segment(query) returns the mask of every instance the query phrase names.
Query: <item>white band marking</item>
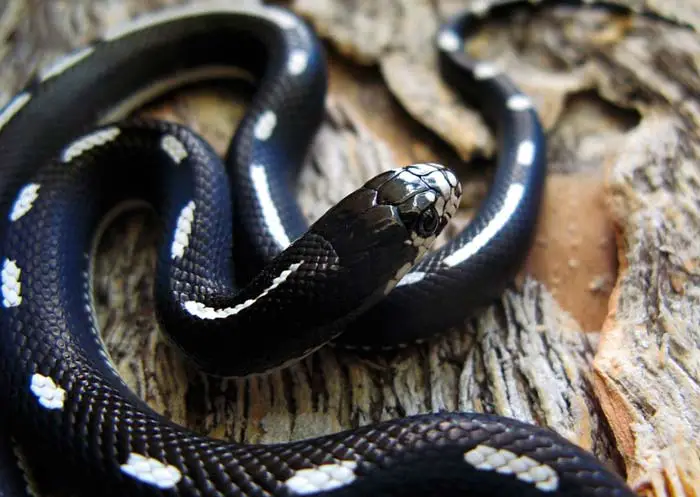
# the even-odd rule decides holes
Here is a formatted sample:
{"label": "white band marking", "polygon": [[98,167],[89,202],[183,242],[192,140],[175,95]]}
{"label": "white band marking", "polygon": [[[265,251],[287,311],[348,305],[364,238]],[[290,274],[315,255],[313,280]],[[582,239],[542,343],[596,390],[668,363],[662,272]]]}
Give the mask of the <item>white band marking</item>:
{"label": "white band marking", "polygon": [[169,134],[164,136],[161,140],[160,145],[162,150],[167,153],[176,164],[180,164],[186,157],[187,159],[188,154],[182,142],[172,135]]}
{"label": "white band marking", "polygon": [[119,467],[122,472],[138,480],[162,489],[169,489],[175,487],[182,477],[181,473],[176,467],[137,453],[130,453],[127,461]]}
{"label": "white band marking", "polygon": [[17,95],[10,100],[2,110],[0,114],[0,130],[29,102],[31,98],[31,96],[28,92],[24,92],[18,95]]}
{"label": "white band marking", "polygon": [[22,302],[20,277],[21,275],[21,270],[16,264],[14,260],[5,259],[2,270],[0,273],[0,279],[2,284],[1,289],[3,300],[3,306],[7,308],[19,306]]}
{"label": "white band marking", "polygon": [[62,154],[62,160],[65,164],[70,162],[84,153],[92,149],[103,145],[117,138],[121,132],[119,128],[115,126],[111,126],[88,134],[76,140],[66,148],[64,150]]}
{"label": "white band marking", "polygon": [[479,234],[466,244],[443,260],[443,263],[449,266],[453,266],[462,263],[481,249],[499,232],[512,215],[523,195],[524,189],[523,185],[519,183],[515,183],[510,186],[506,194],[502,208]]}
{"label": "white band marking", "polygon": [[269,110],[264,111],[258,119],[254,128],[254,134],[255,138],[261,141],[265,141],[270,138],[277,124],[277,117],[275,113]]}
{"label": "white band marking", "polygon": [[184,252],[188,245],[192,229],[192,225],[194,220],[195,203],[194,201],[190,201],[183,207],[177,220],[176,227],[171,247],[171,259],[181,258],[184,254]]}
{"label": "white band marking", "polygon": [[31,380],[30,388],[32,392],[37,398],[39,403],[44,407],[48,409],[63,409],[66,391],[54,383],[52,378],[36,373],[32,375]]}
{"label": "white band marking", "polygon": [[329,491],[350,484],[355,480],[356,476],[354,472],[357,466],[356,461],[341,461],[336,464],[324,464],[314,468],[303,469],[296,471],[294,475],[285,481],[285,484],[291,492],[301,495],[305,495],[323,491]]}
{"label": "white band marking", "polygon": [[44,82],[63,73],[90,55],[94,52],[94,47],[89,46],[60,57],[44,68],[40,70],[38,77],[41,82]]}
{"label": "white band marking", "polygon": [[541,463],[527,456],[520,456],[510,451],[503,449],[498,449],[485,445],[480,445],[464,454],[465,461],[480,470],[493,471],[503,474],[512,474],[523,482],[534,483],[537,488],[546,492],[555,491],[558,487],[558,477],[556,472],[552,467]]}
{"label": "white band marking", "polygon": [[257,301],[265,296],[288,279],[291,274],[298,270],[304,261],[291,264],[289,268],[281,272],[280,275],[273,279],[272,284],[261,293],[255,299],[249,299],[244,302],[233,307],[223,308],[219,309],[208,307],[204,303],[193,301],[188,301],[184,303],[185,309],[192,315],[204,319],[222,319],[237,314],[252,305]]}
{"label": "white band marking", "polygon": [[275,204],[272,200],[265,168],[259,165],[253,164],[251,167],[251,177],[254,184],[263,213],[264,219],[271,234],[280,246],[284,248],[288,247],[291,243],[289,237],[285,231]]}
{"label": "white band marking", "polygon": [[9,217],[10,221],[15,222],[27,213],[32,207],[38,196],[38,192],[40,188],[40,185],[35,183],[29,183],[20,190],[10,212]]}

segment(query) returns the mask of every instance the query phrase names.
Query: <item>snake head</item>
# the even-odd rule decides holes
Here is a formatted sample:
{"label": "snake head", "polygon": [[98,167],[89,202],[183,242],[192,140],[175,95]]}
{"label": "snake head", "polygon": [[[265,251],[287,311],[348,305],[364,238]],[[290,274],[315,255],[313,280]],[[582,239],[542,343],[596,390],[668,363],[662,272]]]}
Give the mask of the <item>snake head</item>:
{"label": "snake head", "polygon": [[340,278],[348,278],[344,284],[357,290],[358,294],[381,296],[389,292],[412,267],[423,257],[454,214],[461,198],[461,186],[454,173],[440,164],[424,163],[393,169],[377,175],[338,203],[313,225],[310,231],[320,234],[330,243],[338,257]]}
{"label": "snake head", "polygon": [[377,199],[378,203],[397,207],[399,215],[411,237],[405,242],[419,248],[415,263],[425,254],[436,238],[448,223],[458,208],[462,193],[461,185],[453,172],[441,165],[433,163],[422,163],[387,171],[367,182],[366,186],[377,190],[378,194]]}

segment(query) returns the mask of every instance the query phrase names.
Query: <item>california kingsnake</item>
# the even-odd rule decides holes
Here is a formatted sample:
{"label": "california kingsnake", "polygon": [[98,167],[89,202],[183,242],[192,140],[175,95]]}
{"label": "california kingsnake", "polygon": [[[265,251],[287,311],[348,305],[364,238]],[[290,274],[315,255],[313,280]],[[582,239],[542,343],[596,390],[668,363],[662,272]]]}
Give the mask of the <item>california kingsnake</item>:
{"label": "california kingsnake", "polygon": [[[463,320],[466,309],[490,302],[510,280],[528,250],[538,212],[545,173],[545,141],[532,103],[495,66],[470,59],[463,51],[463,38],[476,19],[468,12],[443,25],[436,37],[444,80],[476,103],[501,140],[493,188],[468,227],[441,250],[428,254],[429,246],[456,210],[462,190],[452,172],[436,164],[418,164],[383,173],[352,193],[309,228],[292,194],[296,171],[320,122],[327,84],[321,45],[311,30],[291,12],[272,6],[239,10],[220,2],[167,10],[108,33],[100,42],[75,52],[44,71],[0,111],[0,200],[4,214],[0,227],[2,292],[0,366],[6,429],[26,452],[60,477],[60,489],[89,495],[286,496],[313,494],[321,496],[533,495],[614,497],[633,495],[623,481],[586,452],[548,430],[498,416],[473,413],[441,413],[409,417],[288,444],[247,446],[208,439],[174,424],[154,412],[124,385],[105,354],[93,316],[90,287],[91,246],[102,219],[119,203],[134,196],[153,204],[165,226],[156,275],[156,300],[164,332],[204,370],[217,375],[259,374],[297,359],[332,340],[350,347],[374,348],[416,342]],[[224,75],[241,66],[260,84],[222,165],[211,148],[191,131],[171,123],[114,120],[156,93],[193,79]],[[240,291],[233,285],[232,247],[257,273]],[[0,460],[6,495],[19,495],[6,450]],[[273,340],[257,330],[284,328]]]}

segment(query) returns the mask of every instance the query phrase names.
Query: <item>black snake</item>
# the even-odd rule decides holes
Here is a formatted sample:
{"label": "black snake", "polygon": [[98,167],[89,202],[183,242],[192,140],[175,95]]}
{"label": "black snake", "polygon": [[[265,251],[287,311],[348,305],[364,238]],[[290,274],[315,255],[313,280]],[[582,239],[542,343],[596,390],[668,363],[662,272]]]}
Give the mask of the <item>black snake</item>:
{"label": "black snake", "polygon": [[[296,173],[322,117],[327,75],[322,48],[313,31],[290,11],[274,6],[238,9],[221,4],[168,9],[109,32],[99,42],[74,52],[42,71],[0,111],[0,256],[2,287],[0,363],[4,424],[0,470],[6,496],[25,492],[9,450],[9,435],[71,494],[135,496],[158,495],[205,496],[455,496],[530,495],[619,497],[634,495],[621,478],[604,468],[594,457],[549,430],[491,414],[443,413],[406,417],[314,439],[274,445],[242,445],[202,437],[159,416],[129,390],[108,360],[93,316],[90,281],[93,242],[116,207],[133,198],[152,204],[162,220],[163,242],[159,247],[155,289],[159,321],[171,342],[207,373],[225,376],[260,374],[299,359],[327,343],[372,350],[412,344],[463,320],[467,312],[496,298],[519,268],[533,237],[545,175],[545,141],[533,104],[496,66],[466,56],[463,39],[487,10],[462,14],[441,26],[436,40],[443,79],[474,103],[499,136],[498,166],[492,188],[473,221],[443,248],[430,252],[430,246],[457,209],[462,189],[453,173],[438,164],[416,164],[382,173],[345,198],[309,227],[293,195]],[[237,73],[242,67],[258,88],[222,162],[204,141],[188,129],[173,123],[119,119],[127,112],[157,94],[185,82]],[[507,9],[522,2],[504,2],[497,9]],[[262,330],[284,330],[271,336]]]}

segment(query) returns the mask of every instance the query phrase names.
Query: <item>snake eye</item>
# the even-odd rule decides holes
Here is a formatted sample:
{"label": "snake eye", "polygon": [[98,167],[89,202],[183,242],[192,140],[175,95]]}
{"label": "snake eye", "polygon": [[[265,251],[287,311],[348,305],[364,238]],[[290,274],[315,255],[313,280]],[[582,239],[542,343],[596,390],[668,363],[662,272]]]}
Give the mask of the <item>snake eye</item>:
{"label": "snake eye", "polygon": [[416,224],[416,233],[423,238],[427,238],[433,235],[439,226],[439,217],[434,208],[429,208],[422,212],[419,217]]}

